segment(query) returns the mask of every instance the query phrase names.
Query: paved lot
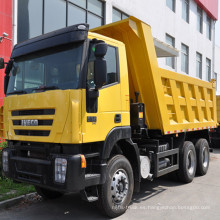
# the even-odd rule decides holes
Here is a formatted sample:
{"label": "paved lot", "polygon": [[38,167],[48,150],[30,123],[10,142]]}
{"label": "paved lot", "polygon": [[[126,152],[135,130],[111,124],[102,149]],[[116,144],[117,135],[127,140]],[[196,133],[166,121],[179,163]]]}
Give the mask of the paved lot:
{"label": "paved lot", "polygon": [[[207,175],[202,177],[196,177],[192,183],[184,185],[177,182],[173,182],[165,178],[161,178],[157,179],[152,182],[146,181],[141,185],[141,193],[135,195],[132,203],[128,211],[123,216],[116,218],[121,220],[134,219],[157,219],[161,220],[166,219],[182,219],[186,220],[191,219],[205,219],[209,220],[220,219],[220,210],[219,206],[220,202],[220,148],[211,154],[211,161],[209,171]],[[60,199],[52,201],[36,201],[31,204],[21,204],[8,210],[4,210],[0,211],[0,219],[3,220],[36,220],[45,220],[86,219],[105,219],[100,213],[94,204],[90,204],[81,200],[79,194],[69,194]]]}

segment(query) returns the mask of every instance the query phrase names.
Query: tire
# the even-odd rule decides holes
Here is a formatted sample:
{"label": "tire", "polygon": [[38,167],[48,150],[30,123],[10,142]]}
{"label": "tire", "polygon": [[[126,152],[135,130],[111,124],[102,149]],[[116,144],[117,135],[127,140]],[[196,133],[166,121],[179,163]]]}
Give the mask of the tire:
{"label": "tire", "polygon": [[[109,161],[107,165],[106,178],[106,180],[104,184],[99,186],[98,190],[99,194],[98,206],[104,214],[112,218],[119,216],[125,213],[132,198],[134,186],[133,171],[131,166],[129,162],[124,156],[120,155],[117,155],[112,158]],[[118,189],[119,187],[121,192],[117,193],[119,192],[115,189]]]}
{"label": "tire", "polygon": [[62,193],[60,192],[47,189],[36,186],[35,187],[35,188],[38,194],[44,198],[45,199],[54,199],[62,197],[64,193]]}
{"label": "tire", "polygon": [[196,164],[197,164],[195,148],[192,142],[188,141],[185,141],[183,145],[180,149],[179,164],[178,176],[179,180],[185,183],[189,183],[192,182],[196,172]]}
{"label": "tire", "polygon": [[200,139],[196,142],[195,146],[197,158],[197,169],[196,173],[201,176],[206,174],[208,170],[209,166],[210,155],[209,152],[209,145],[206,139]]}

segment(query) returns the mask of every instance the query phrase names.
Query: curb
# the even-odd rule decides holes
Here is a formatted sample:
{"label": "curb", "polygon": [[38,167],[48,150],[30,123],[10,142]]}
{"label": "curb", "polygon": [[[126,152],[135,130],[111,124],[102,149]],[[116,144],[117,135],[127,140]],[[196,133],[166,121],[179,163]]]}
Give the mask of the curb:
{"label": "curb", "polygon": [[22,201],[31,197],[35,196],[36,194],[36,192],[32,192],[34,193],[25,194],[27,195],[22,195],[18,197],[10,199],[0,202],[0,210],[5,208],[9,208],[15,205],[16,205]]}

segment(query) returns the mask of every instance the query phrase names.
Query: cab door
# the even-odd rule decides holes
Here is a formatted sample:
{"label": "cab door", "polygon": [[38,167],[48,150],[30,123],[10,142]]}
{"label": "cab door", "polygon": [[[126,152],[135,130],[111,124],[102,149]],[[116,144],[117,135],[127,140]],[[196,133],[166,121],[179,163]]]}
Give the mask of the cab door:
{"label": "cab door", "polygon": [[103,87],[97,91],[95,91],[94,78],[94,59],[95,61],[94,51],[95,45],[90,45],[90,52],[88,66],[86,95],[86,105],[85,114],[82,115],[82,127],[83,143],[90,142],[104,141],[108,133],[115,127],[121,126],[121,111],[122,107],[121,100],[121,89],[119,68],[118,49],[117,45],[109,45],[105,57],[107,64],[107,76],[106,74],[107,82]]}

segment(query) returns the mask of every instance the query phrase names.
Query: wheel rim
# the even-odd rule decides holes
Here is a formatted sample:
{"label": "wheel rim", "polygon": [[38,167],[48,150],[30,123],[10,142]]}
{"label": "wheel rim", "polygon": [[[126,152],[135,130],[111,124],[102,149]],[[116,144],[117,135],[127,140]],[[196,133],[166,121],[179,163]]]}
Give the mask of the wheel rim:
{"label": "wheel rim", "polygon": [[190,175],[192,175],[194,173],[195,167],[195,158],[194,154],[192,150],[190,150],[187,155],[187,168]]}
{"label": "wheel rim", "polygon": [[208,166],[209,156],[207,147],[204,147],[202,151],[202,155],[203,167],[206,168]]}
{"label": "wheel rim", "polygon": [[111,190],[111,194],[113,203],[117,204],[121,204],[123,202],[127,195],[128,191],[129,183],[128,176],[125,170],[121,169],[118,169],[114,174],[112,178]]}

